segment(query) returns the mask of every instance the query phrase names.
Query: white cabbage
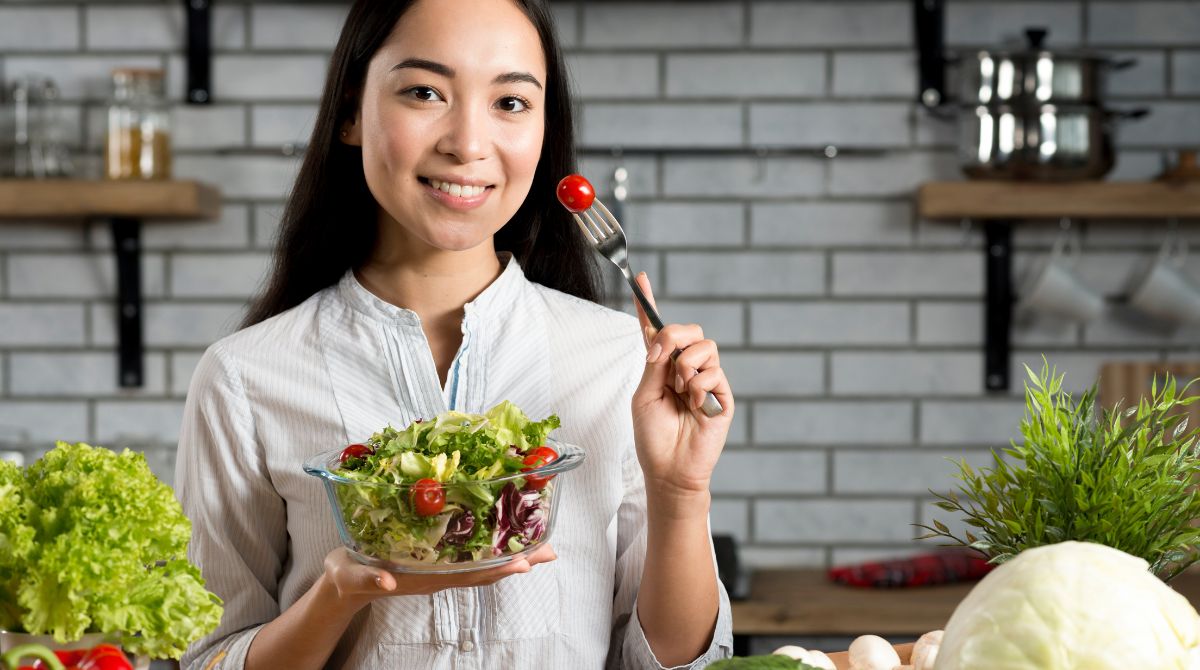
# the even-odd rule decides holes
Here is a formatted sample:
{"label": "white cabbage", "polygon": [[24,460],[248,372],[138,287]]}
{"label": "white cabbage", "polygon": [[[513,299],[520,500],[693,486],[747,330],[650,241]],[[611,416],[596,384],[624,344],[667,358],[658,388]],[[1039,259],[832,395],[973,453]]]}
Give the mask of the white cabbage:
{"label": "white cabbage", "polygon": [[1200,670],[1200,616],[1187,600],[1148,571],[1148,562],[1107,546],[1092,543],[1066,542],[1027,550],[988,574],[957,607],[947,625],[936,659],[935,670]]}

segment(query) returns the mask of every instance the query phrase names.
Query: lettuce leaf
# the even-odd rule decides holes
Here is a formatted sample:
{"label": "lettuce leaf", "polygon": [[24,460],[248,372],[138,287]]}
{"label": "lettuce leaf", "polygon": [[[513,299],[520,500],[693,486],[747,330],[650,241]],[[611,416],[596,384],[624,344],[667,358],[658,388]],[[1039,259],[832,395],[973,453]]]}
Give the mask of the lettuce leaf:
{"label": "lettuce leaf", "polygon": [[[222,601],[206,590],[199,571],[185,559],[192,527],[171,489],[152,474],[142,454],[124,450],[119,454],[104,448],[59,442],[56,447],[26,469],[23,476],[25,525],[32,534],[31,544],[20,557],[22,577],[16,591],[20,627],[32,634],[50,634],[63,643],[89,632],[123,633],[123,645],[129,652],[179,659],[188,644],[215,629],[222,613]],[[6,533],[7,503],[0,503],[0,533]],[[5,486],[5,475],[0,474],[0,487]]]}
{"label": "lettuce leaf", "polygon": [[34,533],[28,522],[24,480],[20,468],[9,461],[0,461],[0,629],[12,630],[18,628],[21,611],[17,605],[16,593],[25,574],[25,562],[33,547]]}

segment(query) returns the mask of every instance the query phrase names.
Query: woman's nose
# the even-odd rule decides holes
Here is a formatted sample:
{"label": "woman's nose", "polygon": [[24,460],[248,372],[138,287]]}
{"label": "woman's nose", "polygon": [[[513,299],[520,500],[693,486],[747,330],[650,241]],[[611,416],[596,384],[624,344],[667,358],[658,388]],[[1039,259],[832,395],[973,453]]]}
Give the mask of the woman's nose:
{"label": "woman's nose", "polygon": [[486,157],[490,141],[488,116],[486,109],[479,109],[471,105],[461,105],[450,112],[445,118],[446,124],[436,146],[439,152],[457,158],[462,164]]}

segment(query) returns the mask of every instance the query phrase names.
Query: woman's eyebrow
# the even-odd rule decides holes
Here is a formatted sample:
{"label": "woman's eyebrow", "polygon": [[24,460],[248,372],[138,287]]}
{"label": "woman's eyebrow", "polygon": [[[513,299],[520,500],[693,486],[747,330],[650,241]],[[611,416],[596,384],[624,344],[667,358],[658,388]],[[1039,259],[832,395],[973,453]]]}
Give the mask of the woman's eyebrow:
{"label": "woman's eyebrow", "polygon": [[[452,79],[456,73],[454,69],[444,64],[427,59],[419,58],[408,58],[393,66],[390,71],[395,71],[408,68],[421,69]],[[493,79],[493,84],[505,84],[523,82],[529,83],[540,89],[544,88],[539,80],[529,72],[518,72],[514,71],[499,75]]]}
{"label": "woman's eyebrow", "polygon": [[455,77],[455,71],[448,66],[431,60],[419,58],[408,58],[395,65],[390,71],[395,71],[408,68],[422,69],[430,71],[436,74],[450,78]]}
{"label": "woman's eyebrow", "polygon": [[538,79],[531,74],[526,72],[510,72],[499,75],[493,79],[493,84],[505,84],[523,82],[529,83],[537,87],[539,90],[543,88]]}

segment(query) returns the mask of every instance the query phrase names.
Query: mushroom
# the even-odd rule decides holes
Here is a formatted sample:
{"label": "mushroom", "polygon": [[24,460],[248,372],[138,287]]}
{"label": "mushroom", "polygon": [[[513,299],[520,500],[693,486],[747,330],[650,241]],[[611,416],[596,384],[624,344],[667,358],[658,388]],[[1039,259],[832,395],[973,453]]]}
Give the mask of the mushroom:
{"label": "mushroom", "polygon": [[825,670],[836,670],[836,666],[833,662],[827,655],[820,651],[814,650],[807,650],[801,647],[790,645],[786,645],[775,650],[772,654],[787,656],[811,666]]}
{"label": "mushroom", "polygon": [[838,670],[831,658],[821,651],[813,650],[809,650],[805,658],[800,659],[811,666],[825,670]]}
{"label": "mushroom", "polygon": [[802,656],[808,653],[807,650],[801,647],[793,645],[785,645],[772,652],[773,655],[782,655],[794,659],[801,660]]}
{"label": "mushroom", "polygon": [[881,637],[873,635],[866,635],[856,638],[850,645],[848,652],[850,670],[892,670],[901,664],[900,659],[893,646]]}
{"label": "mushroom", "polygon": [[938,650],[942,640],[944,630],[935,630],[922,635],[914,645],[911,656],[911,661],[914,670],[933,670]]}

